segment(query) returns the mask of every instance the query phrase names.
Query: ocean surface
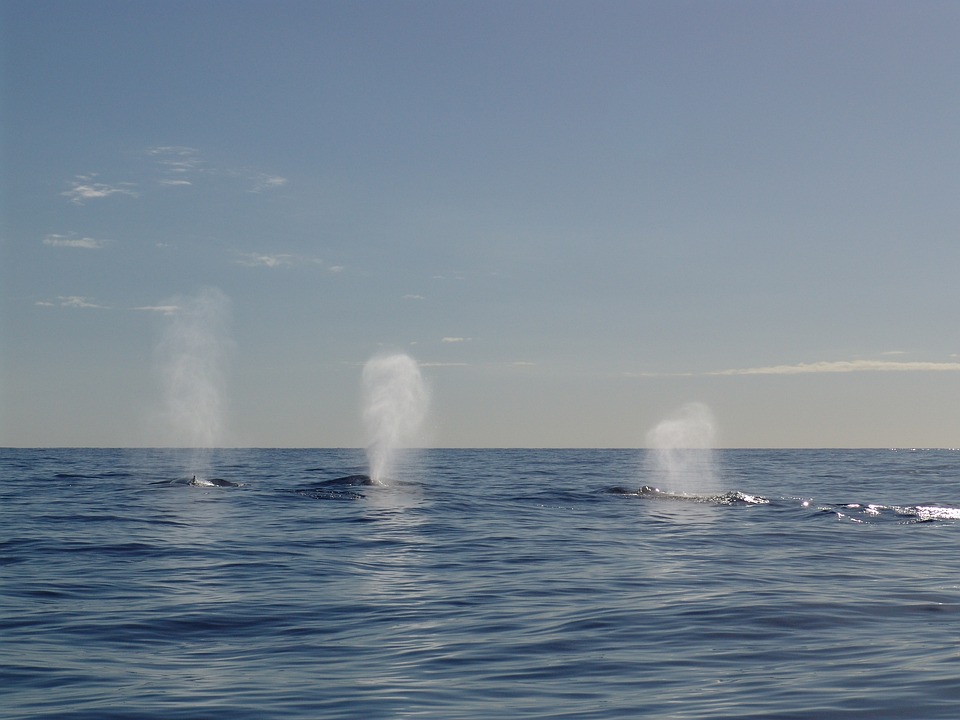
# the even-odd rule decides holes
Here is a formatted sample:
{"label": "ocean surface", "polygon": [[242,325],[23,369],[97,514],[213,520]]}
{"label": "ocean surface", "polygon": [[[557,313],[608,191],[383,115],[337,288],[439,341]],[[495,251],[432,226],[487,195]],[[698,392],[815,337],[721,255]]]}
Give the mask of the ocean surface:
{"label": "ocean surface", "polygon": [[356,450],[0,450],[0,717],[66,719],[465,718],[960,718],[960,450],[717,451],[665,464],[641,450],[431,450],[405,454],[383,485],[370,485],[364,453]]}

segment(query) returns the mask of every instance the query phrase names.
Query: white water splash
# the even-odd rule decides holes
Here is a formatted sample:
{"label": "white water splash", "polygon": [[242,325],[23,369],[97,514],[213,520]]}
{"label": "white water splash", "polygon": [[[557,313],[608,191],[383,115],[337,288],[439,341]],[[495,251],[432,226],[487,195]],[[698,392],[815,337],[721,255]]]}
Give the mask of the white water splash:
{"label": "white water splash", "polygon": [[409,355],[399,353],[371,358],[364,367],[362,377],[363,399],[363,419],[367,434],[367,452],[371,480],[382,484],[391,471],[397,450],[417,440],[420,428],[426,416],[429,403],[429,396],[418,365]]}
{"label": "white water splash", "polygon": [[653,484],[674,493],[702,495],[716,492],[718,488],[713,451],[716,435],[714,417],[708,406],[699,402],[691,402],[681,407],[674,416],[661,422],[646,435],[648,451],[646,465],[647,473]]}
{"label": "white water splash", "polygon": [[229,334],[230,300],[219,288],[202,288],[195,296],[173,298],[164,305],[169,308],[168,321],[157,349],[157,359],[164,386],[164,415],[167,445],[202,450],[222,446],[225,436],[227,360],[233,344]]}

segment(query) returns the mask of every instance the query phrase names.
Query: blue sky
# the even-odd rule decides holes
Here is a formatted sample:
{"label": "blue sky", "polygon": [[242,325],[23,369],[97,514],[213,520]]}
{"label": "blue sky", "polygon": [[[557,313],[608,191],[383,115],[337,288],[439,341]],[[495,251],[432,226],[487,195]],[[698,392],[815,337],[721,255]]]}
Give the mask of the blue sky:
{"label": "blue sky", "polygon": [[399,351],[415,356],[431,389],[428,444],[442,446],[641,446],[649,429],[691,400],[711,407],[722,447],[955,446],[960,444],[960,139],[960,5],[952,2],[66,2],[2,1],[2,127],[0,245],[0,445],[156,445],[164,442],[154,420],[164,401],[162,340],[178,307],[212,287],[229,299],[229,316],[221,321],[224,443],[257,446],[362,446],[360,379],[363,363],[376,352]]}

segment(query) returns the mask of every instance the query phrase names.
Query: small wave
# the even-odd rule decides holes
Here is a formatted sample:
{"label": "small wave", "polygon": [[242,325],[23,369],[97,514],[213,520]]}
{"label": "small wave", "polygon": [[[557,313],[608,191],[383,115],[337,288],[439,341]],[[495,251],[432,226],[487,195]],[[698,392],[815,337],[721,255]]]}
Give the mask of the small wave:
{"label": "small wave", "polygon": [[898,509],[903,515],[915,515],[920,522],[934,521],[939,520],[960,520],[960,507],[954,506],[929,505],[927,506],[915,506],[911,508]]}
{"label": "small wave", "polygon": [[922,505],[885,505],[869,503],[849,503],[845,504],[818,506],[819,511],[836,515],[837,519],[861,523],[886,520],[895,520],[899,522],[908,524],[913,523],[960,520],[960,505],[935,503]]}
{"label": "small wave", "polygon": [[367,497],[362,493],[345,489],[327,488],[302,488],[288,491],[300,496],[318,500],[359,500]]}
{"label": "small wave", "polygon": [[132,473],[125,471],[115,471],[108,471],[92,474],[81,473],[61,472],[56,473],[51,477],[56,480],[97,480],[132,477]]}
{"label": "small wave", "polygon": [[666,501],[734,506],[774,505],[778,507],[791,506],[793,502],[798,502],[801,508],[814,507],[817,512],[833,514],[837,519],[858,523],[894,521],[904,524],[951,521],[960,521],[960,504],[946,503],[932,503],[912,505],[885,505],[873,503],[818,504],[809,499],[796,498],[792,500],[783,498],[775,502],[763,496],[736,490],[714,495],[681,494],[668,492],[652,486],[643,486],[636,490],[617,486],[606,489],[608,493],[649,500]]}

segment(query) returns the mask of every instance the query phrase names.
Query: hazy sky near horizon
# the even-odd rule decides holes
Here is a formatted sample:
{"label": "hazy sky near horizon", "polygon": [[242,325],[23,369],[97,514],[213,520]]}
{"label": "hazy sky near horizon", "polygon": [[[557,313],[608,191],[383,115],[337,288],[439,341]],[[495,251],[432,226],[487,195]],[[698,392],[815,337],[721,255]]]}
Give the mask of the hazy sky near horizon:
{"label": "hazy sky near horizon", "polygon": [[721,447],[960,447],[960,4],[953,2],[502,2],[248,2],[88,2],[1,0],[0,446],[146,446],[165,443],[158,421],[170,359],[163,335],[183,309],[214,287],[228,298],[209,334],[216,350],[222,444],[257,446],[363,446],[360,380],[363,363],[378,352],[407,352],[419,362],[432,396],[426,444],[440,446],[641,446],[648,431],[691,400],[710,406]]}

